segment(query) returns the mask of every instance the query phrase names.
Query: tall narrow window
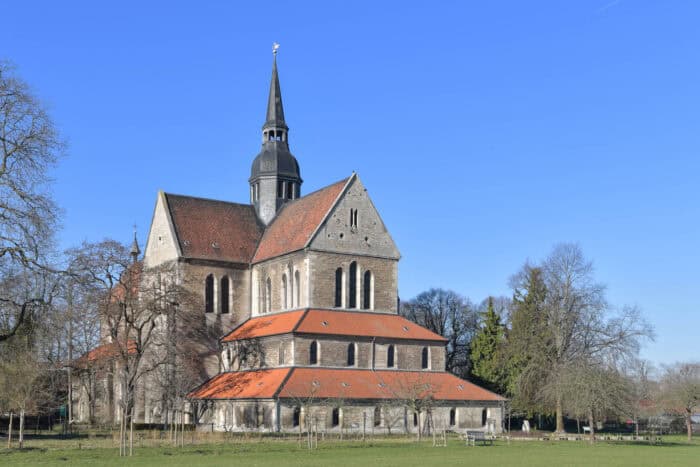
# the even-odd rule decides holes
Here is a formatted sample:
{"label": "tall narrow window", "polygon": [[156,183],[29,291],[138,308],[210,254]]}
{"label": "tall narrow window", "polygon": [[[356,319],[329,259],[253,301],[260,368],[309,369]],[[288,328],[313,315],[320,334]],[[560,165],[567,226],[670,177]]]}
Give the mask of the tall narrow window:
{"label": "tall narrow window", "polygon": [[278,357],[278,364],[283,366],[286,362],[286,355],[285,344],[286,343],[282,342],[279,344]]}
{"label": "tall narrow window", "polygon": [[421,368],[424,369],[428,369],[429,367],[429,351],[428,347],[423,347],[421,355]]}
{"label": "tall narrow window", "polygon": [[415,412],[413,414],[413,427],[418,426],[418,414],[419,413]]}
{"label": "tall narrow window", "polygon": [[340,412],[339,408],[335,407],[337,408],[333,408],[332,413],[332,425],[333,427],[337,427],[339,425],[340,421]]}
{"label": "tall narrow window", "polygon": [[456,425],[456,410],[455,408],[451,408],[450,410],[449,417],[449,425],[452,426]]}
{"label": "tall narrow window", "polygon": [[212,313],[214,310],[214,278],[211,274],[206,277],[205,282],[205,313]]}
{"label": "tall narrow window", "polygon": [[485,407],[482,411],[482,426],[485,426],[487,423],[488,417],[488,413],[486,408]]}
{"label": "tall narrow window", "polygon": [[264,312],[268,312],[271,311],[271,297],[272,293],[271,286],[271,279],[267,278],[266,282],[265,291],[265,301]]}
{"label": "tall narrow window", "polygon": [[357,308],[357,263],[353,261],[350,265],[349,270],[349,275],[348,300],[348,308]]}
{"label": "tall narrow window", "polygon": [[355,366],[355,360],[356,344],[351,342],[348,346],[347,353],[347,366]]}
{"label": "tall narrow window", "polygon": [[298,270],[294,272],[294,291],[295,299],[294,299],[296,307],[300,307],[300,274]]}
{"label": "tall narrow window", "polygon": [[358,225],[358,210],[356,209],[350,209],[350,225],[351,229],[357,229]]}
{"label": "tall narrow window", "polygon": [[230,294],[229,280],[228,276],[223,276],[220,282],[220,293],[221,313],[225,314],[229,313],[230,309],[229,302],[229,292]]}
{"label": "tall narrow window", "polygon": [[343,272],[342,268],[337,268],[335,274],[335,307],[342,307],[342,278]]}
{"label": "tall narrow window", "polygon": [[371,309],[372,289],[372,285],[373,279],[371,271],[368,270],[364,273],[363,278],[363,309]]}
{"label": "tall narrow window", "polygon": [[317,341],[313,341],[310,345],[309,354],[309,364],[314,365],[318,364],[318,343]]}
{"label": "tall narrow window", "polygon": [[376,406],[374,409],[373,419],[373,423],[375,427],[379,427],[381,424],[381,410],[379,406]]}
{"label": "tall narrow window", "polygon": [[282,278],[282,282],[281,293],[282,293],[281,300],[283,306],[283,310],[288,308],[288,300],[287,279],[287,275],[283,274]]}
{"label": "tall narrow window", "polygon": [[292,420],[293,427],[298,427],[300,424],[301,412],[301,408],[297,406],[298,407],[294,407],[293,414],[293,422]]}
{"label": "tall narrow window", "polygon": [[283,198],[284,196],[284,181],[279,180],[277,186],[277,197],[279,198]]}
{"label": "tall narrow window", "polygon": [[395,349],[394,345],[389,345],[388,349],[387,350],[387,367],[392,369],[395,365]]}

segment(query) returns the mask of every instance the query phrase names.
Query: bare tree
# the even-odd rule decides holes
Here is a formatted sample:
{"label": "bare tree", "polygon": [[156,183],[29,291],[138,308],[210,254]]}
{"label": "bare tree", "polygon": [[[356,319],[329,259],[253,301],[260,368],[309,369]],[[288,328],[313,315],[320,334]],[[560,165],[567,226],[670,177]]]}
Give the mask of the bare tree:
{"label": "bare tree", "polygon": [[36,309],[47,301],[46,288],[28,287],[19,293],[17,289],[27,278],[27,271],[33,271],[50,269],[50,257],[58,210],[48,194],[48,170],[54,166],[63,149],[63,144],[57,134],[54,124],[43,107],[30,91],[28,85],[15,75],[12,67],[6,61],[0,64],[0,283],[13,283],[13,287],[0,286],[0,343],[16,334],[25,321]]}
{"label": "bare tree", "polygon": [[11,346],[3,348],[5,354],[0,360],[0,391],[3,395],[5,402],[11,413],[15,411],[19,413],[19,434],[18,438],[19,448],[23,448],[24,438],[25,416],[28,411],[35,409],[41,398],[37,381],[41,374],[41,369],[32,349],[27,347],[25,339],[14,339]]}
{"label": "bare tree", "polygon": [[[610,307],[605,298],[605,288],[594,280],[592,263],[585,259],[579,246],[574,244],[561,244],[556,246],[540,267],[545,292],[535,317],[539,323],[537,334],[539,341],[530,346],[518,382],[518,391],[525,393],[556,413],[556,432],[564,432],[563,419],[568,378],[578,369],[587,368],[592,364],[604,365],[600,368],[617,368],[621,365],[632,361],[637,356],[641,340],[654,337],[649,325],[642,319],[638,310],[632,307],[623,307],[620,311]],[[532,266],[526,265],[526,270],[532,270]]]}
{"label": "bare tree", "polygon": [[307,448],[312,450],[314,446],[313,433],[314,424],[318,408],[326,404],[326,400],[320,397],[321,384],[318,380],[314,380],[302,387],[290,392],[285,396],[284,403],[295,410],[299,410],[299,436],[305,431],[307,440]]}
{"label": "bare tree", "polygon": [[688,441],[692,440],[692,418],[694,411],[700,408],[700,362],[683,362],[666,367],[664,376],[661,381],[661,397],[665,407],[668,412],[677,414],[683,416],[686,426]]}
{"label": "bare tree", "polygon": [[383,380],[381,374],[377,373],[379,379],[384,390],[399,404],[416,417],[417,421],[417,430],[416,435],[419,442],[422,438],[422,434],[429,434],[434,428],[432,420],[432,411],[435,404],[435,395],[439,389],[425,377],[423,373],[418,374],[412,373],[399,374],[392,376],[391,380]]}
{"label": "bare tree", "polygon": [[469,352],[471,340],[478,330],[479,320],[478,312],[468,299],[453,291],[440,289],[431,289],[406,302],[402,303],[400,313],[412,321],[444,337],[448,340],[446,347],[446,370],[459,376],[466,377],[469,371],[470,363]]}
{"label": "bare tree", "polygon": [[648,420],[653,416],[658,415],[658,402],[656,397],[658,382],[653,379],[655,370],[652,364],[645,360],[638,359],[629,366],[627,373],[627,377],[629,382],[630,394],[630,403],[629,412],[635,425],[635,435],[639,436],[639,431],[640,419],[645,418],[648,426]]}
{"label": "bare tree", "polygon": [[[168,328],[169,319],[179,314],[180,304],[187,306],[189,293],[179,282],[175,263],[145,270],[141,264],[131,257],[125,246],[111,239],[95,244],[86,244],[73,253],[75,273],[83,283],[90,283],[99,293],[99,311],[102,341],[110,346],[110,355],[114,356],[114,374],[117,381],[120,428],[120,455],[132,454],[134,412],[136,405],[136,390],[138,385],[144,381],[145,376],[170,363]],[[127,432],[131,433],[127,450]]]}

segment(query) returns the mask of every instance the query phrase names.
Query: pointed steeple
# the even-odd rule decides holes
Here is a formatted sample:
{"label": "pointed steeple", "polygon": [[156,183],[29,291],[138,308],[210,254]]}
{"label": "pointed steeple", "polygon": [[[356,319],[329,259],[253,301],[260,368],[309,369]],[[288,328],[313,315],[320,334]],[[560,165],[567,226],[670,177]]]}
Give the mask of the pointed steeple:
{"label": "pointed steeple", "polygon": [[134,226],[134,239],[131,246],[130,254],[134,263],[136,262],[141,252],[138,244],[137,237],[136,226]]}
{"label": "pointed steeple", "polygon": [[249,180],[251,204],[255,206],[259,219],[266,225],[273,219],[282,205],[288,201],[299,197],[302,181],[297,160],[290,152],[288,141],[288,133],[289,129],[285,121],[276,58],[279,45],[275,43],[273,47],[273,58],[272,75],[266,113],[266,120],[262,128],[262,147],[260,152],[254,160],[251,169],[251,176]]}
{"label": "pointed steeple", "polygon": [[268,100],[266,119],[263,129],[275,129],[277,128],[287,130],[289,130],[285,122],[281,91],[279,81],[276,59],[276,49],[272,60],[273,62],[272,75]]}

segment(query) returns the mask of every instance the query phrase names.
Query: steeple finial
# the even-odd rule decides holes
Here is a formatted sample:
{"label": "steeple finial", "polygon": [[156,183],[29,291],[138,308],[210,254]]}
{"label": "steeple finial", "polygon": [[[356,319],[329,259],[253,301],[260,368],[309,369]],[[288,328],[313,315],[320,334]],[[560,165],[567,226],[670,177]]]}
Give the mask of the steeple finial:
{"label": "steeple finial", "polygon": [[140,253],[141,253],[140,250],[137,239],[137,227],[138,226],[134,225],[134,237],[131,248],[130,253],[132,257],[134,263],[136,262]]}
{"label": "steeple finial", "polygon": [[278,129],[289,130],[285,122],[282,100],[280,87],[277,68],[276,58],[279,48],[279,44],[275,42],[273,45],[273,65],[269,96],[268,101],[266,120],[263,129]]}

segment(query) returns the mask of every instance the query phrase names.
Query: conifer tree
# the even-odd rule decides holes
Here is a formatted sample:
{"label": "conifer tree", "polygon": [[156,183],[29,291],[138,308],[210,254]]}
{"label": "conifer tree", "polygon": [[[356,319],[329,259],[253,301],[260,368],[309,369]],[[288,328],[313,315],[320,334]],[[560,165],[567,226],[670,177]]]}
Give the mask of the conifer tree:
{"label": "conifer tree", "polygon": [[482,384],[499,393],[504,391],[505,375],[503,363],[503,348],[505,333],[505,328],[501,323],[499,315],[495,312],[493,298],[489,297],[486,311],[482,315],[482,324],[472,343],[470,356],[472,363],[472,375],[479,379]]}

